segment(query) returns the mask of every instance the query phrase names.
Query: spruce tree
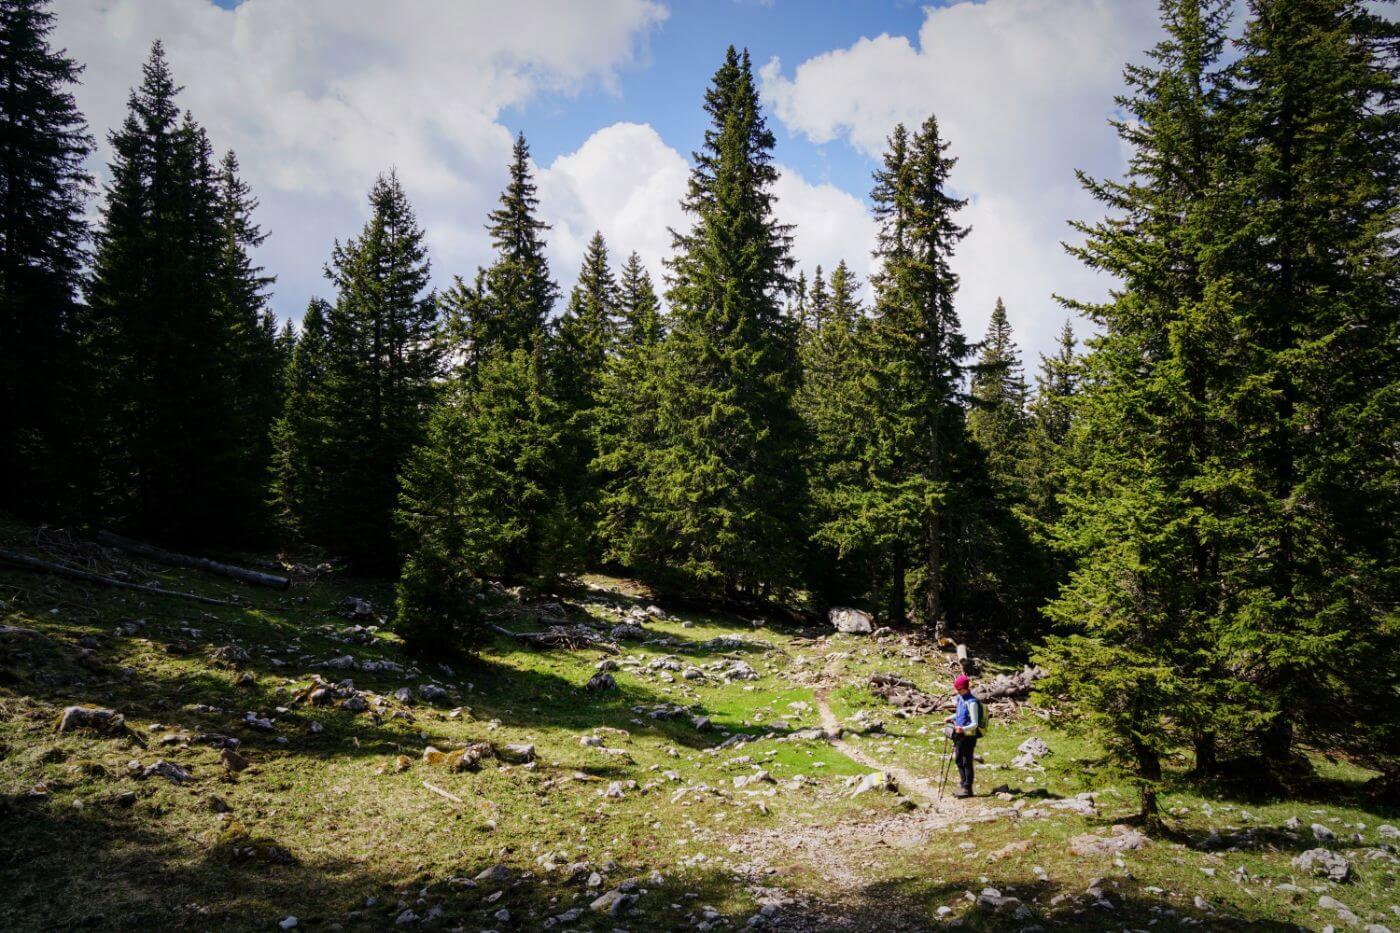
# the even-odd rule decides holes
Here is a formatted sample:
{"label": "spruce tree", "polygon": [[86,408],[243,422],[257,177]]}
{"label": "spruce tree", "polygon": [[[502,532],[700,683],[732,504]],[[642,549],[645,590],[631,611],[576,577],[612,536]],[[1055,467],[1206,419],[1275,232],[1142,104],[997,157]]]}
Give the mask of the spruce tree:
{"label": "spruce tree", "polygon": [[158,41],[144,67],[142,84],[131,95],[124,123],[109,136],[113,155],[88,297],[91,318],[86,339],[95,378],[93,447],[100,460],[100,481],[95,490],[95,514],[156,538],[207,540],[227,537],[241,518],[227,493],[245,476],[245,458],[230,427],[237,420],[238,401],[226,365],[235,349],[219,286],[224,257],[218,181],[207,136],[187,113],[182,120],[175,102],[177,90]]}
{"label": "spruce tree", "polygon": [[283,400],[284,360],[277,341],[276,320],[268,305],[268,288],[274,280],[252,261],[251,252],[267,239],[251,216],[258,205],[248,185],[241,179],[236,155],[230,150],[221,163],[218,179],[218,206],[221,246],[216,288],[230,343],[224,373],[237,404],[228,427],[231,443],[240,463],[234,484],[228,488],[230,511],[240,526],[229,531],[246,537],[264,530],[267,477],[272,458],[272,424],[280,412]]}
{"label": "spruce tree", "polygon": [[868,552],[848,539],[824,537],[823,532],[840,527],[842,490],[862,483],[858,439],[862,434],[861,383],[865,311],[857,295],[859,284],[843,259],[832,272],[829,290],[819,269],[814,278],[810,322],[800,346],[803,378],[795,403],[804,421],[809,446],[804,459],[811,489],[809,527],[816,530],[808,558],[807,577],[819,605],[864,597],[874,585]]}
{"label": "spruce tree", "polygon": [[592,535],[598,487],[589,467],[596,456],[594,423],[604,368],[618,343],[619,311],[619,288],[610,268],[606,244],[601,234],[595,232],[588,245],[578,279],[565,312],[556,323],[551,348],[552,389],[564,423],[564,451],[558,467],[564,495],[581,528],[587,529],[584,551],[594,558],[600,554]]}
{"label": "spruce tree", "polygon": [[623,267],[618,287],[618,312],[620,316],[618,337],[619,349],[645,344],[653,344],[660,341],[662,320],[660,304],[651,279],[638,254],[634,252],[628,258]]}
{"label": "spruce tree", "polygon": [[453,342],[468,369],[492,351],[534,347],[545,334],[545,327],[558,296],[558,288],[551,277],[546,257],[543,234],[550,226],[539,219],[537,189],[530,163],[529,148],[522,133],[514,143],[507,185],[500,198],[499,207],[490,213],[487,227],[497,256],[491,266],[478,274],[470,287],[459,278],[444,299],[448,314],[455,320]]}
{"label": "spruce tree", "polygon": [[968,427],[971,435],[985,450],[992,478],[1016,501],[1022,497],[1020,486],[1020,461],[1023,456],[1027,428],[1026,415],[1027,390],[1022,366],[1004,303],[998,298],[991,317],[978,361],[972,372]]}
{"label": "spruce tree", "polygon": [[676,254],[671,260],[670,317],[658,392],[658,443],[646,452],[643,464],[645,517],[637,523],[618,556],[640,570],[673,570],[681,583],[719,596],[754,598],[797,583],[803,480],[800,462],[801,426],[791,402],[799,378],[795,324],[782,313],[782,298],[790,287],[790,233],[773,217],[773,136],[762,116],[748,56],[730,49],[705,98],[710,121],[682,206],[693,222],[689,230],[673,234]]}
{"label": "spruce tree", "polygon": [[[1250,722],[1248,697],[1213,652],[1214,623],[1221,595],[1211,570],[1221,545],[1215,492],[1203,479],[1212,465],[1219,419],[1212,418],[1229,365],[1230,290],[1215,258],[1222,229],[1231,225],[1231,201],[1223,196],[1232,163],[1229,135],[1223,131],[1219,65],[1229,8],[1221,1],[1175,0],[1163,4],[1164,39],[1150,52],[1151,63],[1124,71],[1131,93],[1119,101],[1131,118],[1116,125],[1133,150],[1126,182],[1083,181],[1110,210],[1109,220],[1080,227],[1087,239],[1075,253],[1089,266],[1116,274],[1124,284],[1107,304],[1084,307],[1105,331],[1091,342],[1068,443],[1064,516],[1055,532],[1078,566],[1046,614],[1075,634],[1050,639],[1039,658],[1050,671],[1044,691],[1073,700],[1069,721],[1095,733],[1112,762],[1125,769],[1139,786],[1141,816],[1155,823],[1163,754],[1182,738],[1210,747],[1213,728],[1237,729]],[[1221,706],[1232,709],[1230,718],[1214,715]]]}
{"label": "spruce tree", "polygon": [[629,555],[642,553],[658,530],[649,511],[644,463],[659,441],[657,410],[661,385],[663,324],[661,309],[650,277],[635,252],[624,265],[619,285],[619,308],[622,320],[618,350],[607,362],[603,371],[592,425],[597,455],[591,467],[600,482],[597,532],[606,560],[626,560]]}
{"label": "spruce tree", "polygon": [[876,255],[883,265],[874,279],[876,302],[870,325],[863,329],[859,358],[865,368],[856,418],[861,474],[842,484],[834,493],[835,518],[822,529],[822,537],[848,551],[859,546],[882,554],[889,619],[902,622],[906,611],[906,576],[912,572],[918,594],[915,614],[922,623],[938,627],[949,620],[951,604],[967,603],[961,587],[964,574],[949,571],[962,549],[962,538],[980,492],[974,492],[975,451],[967,435],[961,392],[969,350],[953,305],[958,279],[948,266],[953,249],[967,232],[953,218],[964,203],[947,193],[947,179],[954,162],[932,116],[911,137],[902,125],[895,128],[872,196],[879,227]]}
{"label": "spruce tree", "polygon": [[271,497],[273,516],[282,537],[287,541],[305,540],[304,516],[324,514],[325,508],[320,497],[325,489],[323,478],[327,465],[329,433],[326,377],[329,349],[327,328],[330,306],[323,299],[312,298],[303,316],[300,336],[284,334],[281,340],[283,351],[290,344],[291,350],[285,373],[283,408],[271,431],[273,450]]}
{"label": "spruce tree", "polygon": [[[1248,209],[1227,254],[1239,292],[1237,330],[1244,339],[1227,405],[1238,431],[1223,460],[1232,477],[1241,477],[1229,549],[1219,563],[1224,588],[1232,595],[1220,637],[1226,664],[1263,693],[1262,750],[1276,761],[1288,761],[1295,729],[1301,727],[1395,765],[1395,675],[1400,629],[1397,542],[1400,538],[1400,492],[1394,458],[1400,410],[1400,318],[1397,314],[1394,221],[1397,212],[1396,29],[1359,0],[1255,0],[1243,39],[1230,105],[1233,131],[1246,153],[1235,194]],[[1311,700],[1320,695],[1349,712],[1343,724]]]}
{"label": "spruce tree", "polygon": [[[1066,320],[1061,330],[1056,351],[1051,356],[1042,355],[1040,369],[1036,376],[1036,392],[1028,408],[1028,423],[1022,484],[1026,495],[1023,513],[1027,518],[1033,538],[1043,550],[1049,547],[1053,528],[1063,516],[1062,492],[1065,487],[1065,447],[1073,417],[1073,402],[1078,390],[1079,379],[1076,361],[1076,341],[1070,321]],[[1063,572],[1052,574],[1057,581],[1064,576]]]}
{"label": "spruce tree", "polygon": [[77,300],[88,232],[83,212],[91,181],[83,166],[93,144],[70,89],[77,82],[82,68],[48,42],[55,23],[46,0],[0,0],[0,217],[0,508],[33,514],[63,508],[76,477],[71,467],[80,454],[78,418],[85,389],[78,348],[82,322]]}
{"label": "spruce tree", "polygon": [[429,266],[421,228],[395,173],[379,176],[369,195],[372,216],[356,239],[335,245],[327,273],[338,294],[328,314],[323,406],[317,414],[325,419],[327,433],[324,466],[311,510],[302,516],[307,536],[364,568],[383,569],[397,565],[394,516],[398,495],[398,477],[411,451],[422,440],[442,357],[435,336],[438,313],[435,297],[427,293]]}

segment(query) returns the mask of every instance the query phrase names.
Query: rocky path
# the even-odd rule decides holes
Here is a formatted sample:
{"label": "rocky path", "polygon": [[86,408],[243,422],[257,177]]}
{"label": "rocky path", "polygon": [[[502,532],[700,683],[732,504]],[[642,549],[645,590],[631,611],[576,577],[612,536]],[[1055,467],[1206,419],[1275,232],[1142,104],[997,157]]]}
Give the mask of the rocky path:
{"label": "rocky path", "polygon": [[[922,909],[891,891],[879,876],[879,867],[891,853],[934,845],[970,812],[966,803],[946,795],[940,801],[936,784],[894,764],[881,761],[841,735],[841,726],[827,699],[835,677],[829,666],[814,693],[824,731],[835,749],[857,763],[892,776],[902,792],[923,804],[908,812],[820,827],[796,822],[779,827],[749,831],[737,841],[736,849],[755,854],[740,870],[757,889],[767,892],[759,901],[771,904],[766,929],[789,931],[845,930],[858,931],[932,929],[936,926]],[[820,895],[800,894],[762,885],[771,884],[775,875],[785,875],[797,867],[820,878]]]}

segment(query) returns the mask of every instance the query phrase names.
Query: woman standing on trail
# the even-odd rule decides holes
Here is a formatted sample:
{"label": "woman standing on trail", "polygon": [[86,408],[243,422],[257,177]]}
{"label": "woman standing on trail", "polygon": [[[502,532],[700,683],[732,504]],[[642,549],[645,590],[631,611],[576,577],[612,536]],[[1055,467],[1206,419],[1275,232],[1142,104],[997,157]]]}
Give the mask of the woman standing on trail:
{"label": "woman standing on trail", "polygon": [[957,696],[955,713],[944,721],[951,724],[951,737],[954,743],[956,764],[959,772],[961,786],[955,796],[961,799],[973,796],[974,766],[973,754],[983,721],[982,703],[971,692],[969,678],[965,675],[958,675],[953,683]]}

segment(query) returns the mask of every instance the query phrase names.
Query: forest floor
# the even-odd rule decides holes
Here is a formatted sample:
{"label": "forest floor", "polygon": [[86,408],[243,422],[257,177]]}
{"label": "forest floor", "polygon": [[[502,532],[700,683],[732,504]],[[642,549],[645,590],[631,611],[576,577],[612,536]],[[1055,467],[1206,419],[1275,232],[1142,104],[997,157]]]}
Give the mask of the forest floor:
{"label": "forest floor", "polygon": [[[1400,924],[1396,813],[1362,803],[1363,769],[1317,754],[1318,792],[1303,800],[1246,799],[1185,781],[1186,756],[1174,760],[1164,801],[1172,832],[1146,841],[1120,825],[1134,810],[1132,789],[1095,769],[1095,749],[1030,713],[994,720],[982,744],[977,797],[963,802],[938,794],[942,716],[899,717],[865,686],[871,672],[891,671],[941,693],[949,665],[937,649],[908,636],[852,636],[664,605],[644,622],[645,641],[621,641],[619,656],[594,648],[538,650],[501,635],[465,666],[415,665],[374,617],[347,622],[336,610],[349,595],[390,606],[388,586],[338,576],[276,592],[124,559],[128,579],[237,601],[227,608],[104,588],[0,568],[0,908],[5,929],[544,929],[934,929],[1312,928]],[[606,629],[654,602],[636,583],[591,575],[563,596]],[[125,716],[125,732],[56,731],[63,709],[76,703],[112,709]],[[1323,847],[1348,860],[1349,878],[1338,884],[1294,865],[1295,855]],[[462,770],[423,760],[427,746],[448,752],[487,742],[499,755]],[[354,683],[330,706],[306,698],[314,677]],[[1010,766],[1020,744],[1034,735],[1052,750],[1029,769]],[[31,548],[33,529],[0,523],[0,544]],[[599,663],[612,660],[617,690],[585,689]],[[247,768],[232,772],[220,758],[229,737]],[[858,793],[857,781],[883,771],[896,783]],[[524,612],[502,624],[519,632],[543,627]]]}

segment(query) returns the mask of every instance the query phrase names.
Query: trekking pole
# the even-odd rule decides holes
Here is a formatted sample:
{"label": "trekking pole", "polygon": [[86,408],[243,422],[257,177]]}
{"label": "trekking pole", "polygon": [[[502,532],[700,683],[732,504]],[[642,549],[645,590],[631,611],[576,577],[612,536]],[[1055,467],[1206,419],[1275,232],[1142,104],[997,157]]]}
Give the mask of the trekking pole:
{"label": "trekking pole", "polygon": [[944,735],[944,742],[942,748],[943,759],[940,777],[939,793],[938,798],[940,802],[943,797],[948,769],[948,750],[949,740],[947,731],[945,726]]}

